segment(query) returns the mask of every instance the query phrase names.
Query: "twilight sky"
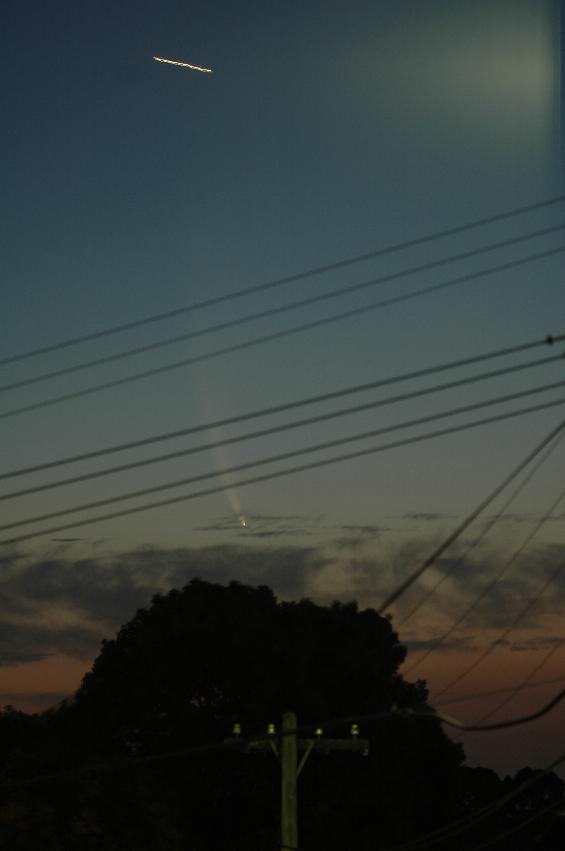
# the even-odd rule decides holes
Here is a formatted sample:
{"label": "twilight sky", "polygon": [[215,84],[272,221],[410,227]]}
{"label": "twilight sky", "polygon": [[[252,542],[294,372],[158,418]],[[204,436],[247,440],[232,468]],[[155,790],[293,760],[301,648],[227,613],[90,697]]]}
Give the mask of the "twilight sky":
{"label": "twilight sky", "polygon": [[[1,38],[3,172],[1,210],[2,315],[0,359],[310,269],[550,198],[562,193],[560,7],[558,0],[346,0],[300,2],[132,0],[92,4],[6,0]],[[247,487],[227,473],[201,486],[221,484],[226,490],[208,497],[6,545],[1,540],[65,523],[64,519],[0,532],[0,701],[28,710],[49,706],[78,686],[100,645],[158,591],[180,586],[193,577],[270,584],[281,598],[357,599],[360,606],[376,606],[565,415],[565,406]],[[554,204],[522,216],[170,319],[0,367],[0,473],[253,411],[565,332],[563,260],[561,253],[311,330],[65,402],[17,414],[17,408],[299,325],[563,246],[559,231],[360,291],[83,371],[10,390],[7,384],[143,345],[565,223],[565,204]],[[565,580],[560,574],[507,638],[503,633],[564,560],[565,500],[540,524],[563,487],[564,442],[520,492],[505,516],[471,552],[466,550],[510,496],[505,493],[393,610],[398,622],[461,555],[461,565],[399,633],[410,650],[407,666],[445,631],[503,567],[505,575],[446,642],[415,670],[437,693],[495,640],[496,650],[443,699],[516,685],[541,665],[537,679],[559,678],[565,656],[560,650]],[[469,386],[3,502],[1,525],[142,489],[565,379],[559,361]],[[561,352],[563,344],[448,373],[56,469],[0,481],[2,494],[404,392]],[[564,749],[558,735],[565,708],[533,727],[465,739],[470,757],[503,772],[528,763],[543,765]],[[560,389],[479,411],[258,468],[251,476],[475,419],[564,397]],[[519,714],[547,702],[560,685],[529,688],[501,712]],[[447,705],[444,709],[471,722],[493,708],[503,695]],[[213,68],[211,75],[155,63],[154,54]],[[116,510],[190,492],[187,485],[116,505]]]}

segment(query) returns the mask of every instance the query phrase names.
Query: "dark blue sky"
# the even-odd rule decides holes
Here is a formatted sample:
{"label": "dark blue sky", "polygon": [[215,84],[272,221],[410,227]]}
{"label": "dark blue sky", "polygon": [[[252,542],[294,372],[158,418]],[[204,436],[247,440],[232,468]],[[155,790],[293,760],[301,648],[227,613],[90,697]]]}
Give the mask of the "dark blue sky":
{"label": "dark blue sky", "polygon": [[[554,196],[561,191],[559,4],[556,0],[350,0],[260,3],[196,2],[6,2],[0,42],[3,131],[0,139],[2,319],[0,357],[201,300]],[[140,382],[0,421],[0,468],[10,469],[300,398],[565,331],[562,254],[476,282]],[[451,529],[557,422],[560,409],[323,470],[71,532],[85,539],[70,550],[91,557],[103,538],[110,550],[145,545],[188,547],[271,542],[329,548],[336,564],[304,590],[319,598],[354,594],[366,604],[375,604],[382,582],[363,587],[355,581],[355,558],[385,560],[392,581],[398,565]],[[50,355],[0,368],[0,384],[156,340],[565,221],[564,207],[555,207],[399,254]],[[561,378],[563,368],[552,366],[533,373],[296,432],[4,504],[6,521],[291,449]],[[556,233],[496,253],[195,341],[1,395],[3,411],[357,306],[563,244]],[[520,512],[539,515],[559,484],[558,466],[545,470],[524,494]],[[155,54],[213,68],[211,76],[153,62]],[[40,539],[28,547],[41,560],[54,543]],[[564,541],[563,525],[553,524],[544,544]],[[359,527],[380,528],[382,537],[359,541]],[[501,552],[515,540],[506,527],[496,538]],[[248,530],[236,523],[240,511],[251,516]],[[414,515],[437,514],[433,524]]]}
{"label": "dark blue sky", "polygon": [[[2,139],[4,327],[0,348],[5,355],[168,309],[383,246],[388,243],[555,195],[559,183],[557,4],[552,2],[435,2],[387,2],[279,3],[103,3],[87,9],[76,3],[9,3],[2,44],[5,132]],[[460,288],[166,375],[2,422],[2,458],[23,463],[164,430],[213,416],[225,416],[409,369],[416,359],[426,365],[554,332],[562,304],[559,256]],[[202,312],[2,370],[12,380],[219,321],[558,222],[561,209],[553,207],[524,218]],[[8,394],[1,399],[8,409],[372,301],[556,245],[558,233],[472,261],[225,333]],[[214,67],[212,76],[158,64],[150,59],[155,53]],[[223,504],[221,496],[192,512],[215,511]],[[365,510],[367,490],[353,510]],[[317,512],[341,510],[323,503]]]}

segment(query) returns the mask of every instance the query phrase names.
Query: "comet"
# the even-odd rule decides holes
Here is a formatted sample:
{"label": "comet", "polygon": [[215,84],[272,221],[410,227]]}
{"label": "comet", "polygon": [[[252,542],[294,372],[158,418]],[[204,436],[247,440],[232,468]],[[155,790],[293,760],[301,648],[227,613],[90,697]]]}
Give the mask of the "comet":
{"label": "comet", "polygon": [[183,68],[187,68],[193,70],[204,73],[213,73],[212,69],[207,68],[188,63],[156,56],[151,57],[156,61],[159,62],[172,65]]}

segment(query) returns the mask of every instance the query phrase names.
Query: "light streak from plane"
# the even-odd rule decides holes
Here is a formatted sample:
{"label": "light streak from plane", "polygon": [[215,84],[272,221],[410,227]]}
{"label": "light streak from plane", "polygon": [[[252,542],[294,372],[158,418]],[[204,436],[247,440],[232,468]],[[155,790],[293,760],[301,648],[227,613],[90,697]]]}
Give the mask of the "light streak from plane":
{"label": "light streak from plane", "polygon": [[212,69],[194,65],[189,63],[164,58],[156,56],[152,57],[155,61],[180,67],[184,68],[188,68],[194,70],[205,73],[213,73]]}

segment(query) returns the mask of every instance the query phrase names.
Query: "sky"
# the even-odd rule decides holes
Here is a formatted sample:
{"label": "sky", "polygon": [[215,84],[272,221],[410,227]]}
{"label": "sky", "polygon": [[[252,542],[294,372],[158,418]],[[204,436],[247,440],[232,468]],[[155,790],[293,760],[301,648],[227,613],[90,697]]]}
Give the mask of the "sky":
{"label": "sky", "polygon": [[[0,40],[3,184],[1,205],[2,323],[0,359],[243,290],[555,197],[563,193],[561,4],[555,0],[368,0],[247,3],[132,0],[87,4],[7,1]],[[50,527],[78,521],[79,514],[0,532],[0,702],[30,711],[49,707],[78,687],[101,645],[158,592],[181,586],[191,578],[270,584],[281,599],[350,600],[375,608],[565,417],[560,406],[245,487],[223,469],[564,380],[562,361],[403,402],[3,501],[2,525],[210,472],[215,478],[109,506],[104,513],[216,486],[212,495],[54,533]],[[0,365],[0,469],[2,473],[255,411],[565,333],[563,274],[562,232],[526,237],[565,223],[565,205],[552,204],[512,218],[83,343]],[[445,695],[443,700],[517,685],[533,672],[542,681],[559,678],[565,656],[560,650],[565,579],[554,574],[565,554],[565,500],[559,504],[565,441],[522,488],[498,522],[487,528],[512,491],[505,491],[391,610],[397,625],[452,567],[439,590],[398,630],[411,666],[504,570],[503,576],[444,642],[409,675],[427,679],[433,697],[491,646],[494,651]],[[198,434],[0,482],[0,495],[178,450],[562,352],[554,346]],[[563,707],[529,728],[465,737],[469,758],[505,773],[526,764],[544,765],[562,751]],[[257,467],[247,475],[264,474],[474,419],[564,398],[559,388],[433,423]],[[389,275],[393,280],[94,367],[12,389],[7,385]],[[356,315],[108,389],[17,413],[27,406],[358,308]],[[373,304],[546,251],[548,256],[376,309]],[[501,713],[529,712],[549,700],[560,685],[551,683],[523,690]],[[438,706],[470,722],[494,708],[504,694]],[[403,277],[398,272],[518,237],[524,241]],[[157,63],[154,55],[212,68],[211,75]],[[548,582],[546,591],[505,638],[505,631]],[[1,541],[45,529],[45,533],[12,545]]]}

